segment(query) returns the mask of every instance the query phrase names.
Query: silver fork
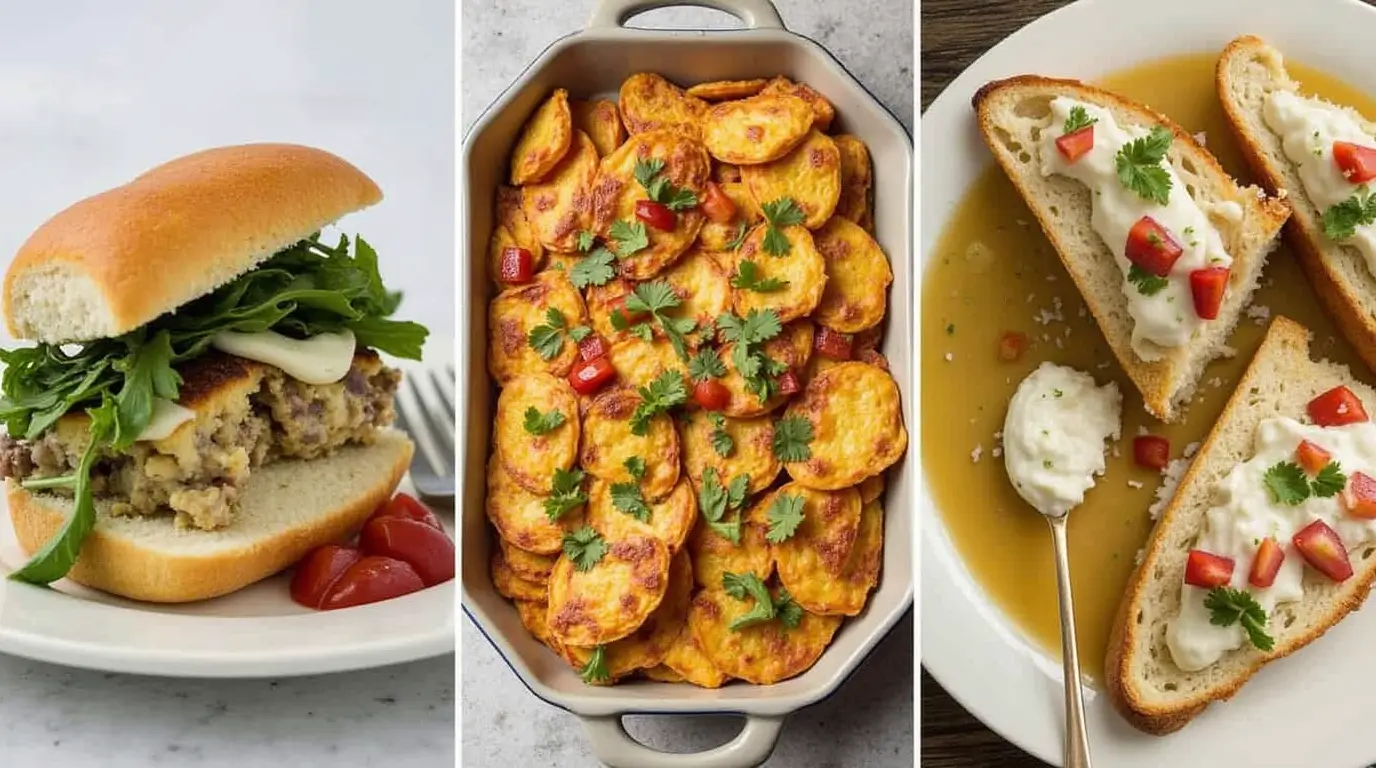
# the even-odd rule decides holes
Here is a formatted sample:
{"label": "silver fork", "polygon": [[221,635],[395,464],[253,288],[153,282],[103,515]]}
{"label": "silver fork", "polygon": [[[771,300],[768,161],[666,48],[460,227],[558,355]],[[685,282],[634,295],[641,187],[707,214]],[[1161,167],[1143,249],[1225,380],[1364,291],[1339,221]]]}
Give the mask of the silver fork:
{"label": "silver fork", "polygon": [[417,446],[410,468],[411,479],[421,497],[427,502],[453,506],[455,493],[455,458],[456,382],[455,369],[452,364],[439,367],[409,367],[403,371],[403,380],[396,397],[397,425],[412,437]]}

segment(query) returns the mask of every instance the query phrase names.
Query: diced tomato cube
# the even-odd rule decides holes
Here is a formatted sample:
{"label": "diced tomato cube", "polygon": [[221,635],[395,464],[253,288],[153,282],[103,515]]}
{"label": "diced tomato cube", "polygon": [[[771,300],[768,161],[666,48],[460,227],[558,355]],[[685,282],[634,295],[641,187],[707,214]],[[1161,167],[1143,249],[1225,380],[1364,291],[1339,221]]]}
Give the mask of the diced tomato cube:
{"label": "diced tomato cube", "polygon": [[779,394],[787,396],[792,395],[800,391],[801,387],[799,380],[795,372],[790,369],[778,377],[777,382]]}
{"label": "diced tomato cube", "polygon": [[707,219],[719,224],[729,224],[737,215],[737,206],[715,181],[708,181],[704,198],[700,206]]}
{"label": "diced tomato cube", "polygon": [[853,336],[839,332],[825,326],[818,326],[814,338],[814,350],[820,354],[832,359],[841,361],[850,360],[852,356]]}
{"label": "diced tomato cube", "polygon": [[587,395],[591,394],[616,377],[615,369],[607,356],[602,356],[575,366],[568,378],[570,384],[578,394]]}
{"label": "diced tomato cube", "polygon": [[692,394],[694,401],[702,408],[709,411],[722,411],[729,403],[731,398],[730,391],[725,385],[711,378],[695,383]]}
{"label": "diced tomato cube", "polygon": [[1169,275],[1174,264],[1183,253],[1183,249],[1170,232],[1149,216],[1144,216],[1133,225],[1129,232],[1125,252],[1126,258],[1132,263],[1148,273],[1161,277]]}
{"label": "diced tomato cube", "polygon": [[1188,553],[1184,582],[1193,586],[1209,589],[1228,584],[1231,579],[1235,565],[1233,559],[1196,549],[1191,549]]}
{"label": "diced tomato cube", "polygon": [[1073,163],[1093,148],[1094,142],[1094,128],[1092,124],[1062,135],[1056,139],[1056,145],[1058,150],[1068,163]]}
{"label": "diced tomato cube", "polygon": [[1354,472],[1348,480],[1348,484],[1342,492],[1340,497],[1342,505],[1348,514],[1354,517],[1365,519],[1376,519],[1376,480],[1362,472]]}
{"label": "diced tomato cube", "polygon": [[1004,333],[1000,339],[999,346],[999,358],[1006,362],[1015,362],[1021,358],[1028,344],[1028,337],[1023,333],[1009,331]]}
{"label": "diced tomato cube", "polygon": [[1343,582],[1352,575],[1353,571],[1345,547],[1338,534],[1321,520],[1315,520],[1292,537],[1293,543],[1309,565],[1334,581]]}
{"label": "diced tomato cube", "polygon": [[579,356],[582,361],[587,362],[607,355],[608,350],[608,346],[604,338],[599,334],[594,332],[586,336],[582,341],[578,342]]}
{"label": "diced tomato cube", "polygon": [[1203,269],[1195,270],[1190,273],[1190,286],[1196,315],[1202,319],[1211,320],[1217,318],[1225,296],[1230,270],[1226,267],[1210,267]]}
{"label": "diced tomato cube", "polygon": [[1158,471],[1165,469],[1169,461],[1170,446],[1167,438],[1155,435],[1140,435],[1134,438],[1133,447],[1135,463],[1143,467]]}
{"label": "diced tomato cube", "polygon": [[534,260],[530,251],[524,248],[513,246],[503,248],[499,265],[499,278],[501,282],[509,284],[523,284],[529,282],[534,277]]}
{"label": "diced tomato cube", "polygon": [[636,201],[635,212],[636,217],[654,229],[667,232],[675,230],[678,215],[664,204],[648,200]]}
{"label": "diced tomato cube", "polygon": [[1310,475],[1315,475],[1327,465],[1331,458],[1331,454],[1313,442],[1306,440],[1302,440],[1297,449],[1296,454],[1299,465]]}
{"label": "diced tomato cube", "polygon": [[1284,558],[1283,550],[1274,538],[1268,537],[1262,540],[1253,561],[1248,580],[1249,584],[1258,588],[1268,588],[1272,585]]}
{"label": "diced tomato cube", "polygon": [[1376,178],[1376,149],[1341,141],[1335,141],[1333,147],[1333,158],[1345,179],[1354,184],[1364,183]]}
{"label": "diced tomato cube", "polygon": [[1345,386],[1340,385],[1317,396],[1307,406],[1308,414],[1315,424],[1324,427],[1338,426],[1368,421],[1368,417],[1361,401],[1354,393]]}

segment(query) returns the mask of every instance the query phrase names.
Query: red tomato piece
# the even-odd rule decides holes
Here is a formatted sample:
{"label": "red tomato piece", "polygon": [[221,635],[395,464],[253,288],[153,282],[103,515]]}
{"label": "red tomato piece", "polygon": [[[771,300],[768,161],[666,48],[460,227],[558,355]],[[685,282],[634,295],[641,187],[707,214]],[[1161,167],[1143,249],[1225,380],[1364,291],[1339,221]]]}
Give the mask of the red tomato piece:
{"label": "red tomato piece", "polygon": [[453,579],[455,570],[455,546],[445,533],[423,523],[413,520],[393,518],[382,518],[369,521],[364,527],[359,538],[360,548],[369,555],[380,555],[404,561],[410,565],[427,587]]}
{"label": "red tomato piece", "polygon": [[1346,387],[1341,385],[1317,396],[1307,406],[1307,413],[1316,425],[1326,427],[1337,426],[1368,421],[1368,417],[1360,399]]}
{"label": "red tomato piece", "polygon": [[853,335],[841,333],[825,326],[818,326],[814,338],[814,350],[820,354],[835,360],[845,361],[852,359]]}
{"label": "red tomato piece", "polygon": [[323,610],[333,610],[386,600],[421,590],[425,586],[420,577],[407,562],[388,557],[368,555],[349,566],[334,584],[325,597],[321,606]]}
{"label": "red tomato piece", "polygon": [[1376,178],[1376,149],[1341,141],[1335,141],[1333,147],[1333,158],[1345,178],[1351,183],[1358,184],[1366,182]]}
{"label": "red tomato piece", "polygon": [[1093,148],[1094,142],[1093,124],[1059,136],[1056,140],[1056,147],[1068,163],[1073,163]]}
{"label": "red tomato piece", "polygon": [[695,384],[693,389],[692,396],[695,402],[704,409],[710,411],[721,411],[729,404],[731,397],[729,389],[720,382],[714,379],[706,379]]}
{"label": "red tomato piece", "polygon": [[1267,588],[1272,586],[1279,569],[1284,559],[1284,552],[1274,538],[1269,537],[1262,540],[1253,561],[1249,576],[1249,584],[1258,588]]}
{"label": "red tomato piece", "polygon": [[649,317],[648,313],[640,310],[634,311],[627,309],[626,305],[627,299],[630,294],[624,294],[608,302],[609,315],[614,317],[619,313],[627,324],[634,324]]}
{"label": "red tomato piece", "polygon": [[1189,277],[1194,306],[1197,316],[1203,319],[1210,320],[1217,318],[1223,302],[1230,273],[1228,267],[1212,267],[1192,271]]}
{"label": "red tomato piece", "polygon": [[1376,519],[1376,480],[1361,472],[1354,472],[1348,480],[1348,484],[1341,493],[1342,505],[1350,516],[1365,519]]}
{"label": "red tomato piece", "polygon": [[1006,362],[1015,362],[1020,359],[1028,344],[1028,338],[1025,334],[1010,331],[1004,333],[1000,340],[999,347],[999,358]]}
{"label": "red tomato piece", "polygon": [[609,359],[604,356],[583,363],[575,367],[571,372],[568,378],[570,384],[577,393],[584,395],[591,395],[616,376],[616,372]]}
{"label": "red tomato piece", "polygon": [[1125,252],[1126,258],[1133,264],[1153,275],[1164,277],[1169,274],[1174,264],[1183,253],[1183,249],[1170,232],[1149,216],[1144,216],[1133,225],[1129,232]]}
{"label": "red tomato piece", "polygon": [[345,571],[364,556],[358,548],[336,545],[324,545],[313,550],[298,563],[290,585],[290,594],[293,601],[303,606],[315,609],[321,609],[326,596]]}
{"label": "red tomato piece", "polygon": [[778,377],[777,382],[779,394],[787,396],[792,395],[800,391],[801,386],[796,374],[792,370],[788,370]]}
{"label": "red tomato piece", "polygon": [[1345,547],[1337,533],[1321,520],[1315,520],[1292,537],[1293,543],[1309,565],[1334,581],[1343,582],[1352,575],[1353,571]]}
{"label": "red tomato piece", "polygon": [[642,200],[636,202],[635,211],[636,217],[655,229],[666,232],[675,230],[678,215],[664,204],[648,200]]}
{"label": "red tomato piece", "polygon": [[411,520],[423,523],[443,533],[444,528],[437,516],[427,507],[410,495],[403,493],[398,493],[391,499],[379,507],[369,519],[388,518],[395,518]]}
{"label": "red tomato piece", "polygon": [[1208,589],[1228,584],[1231,579],[1235,565],[1233,559],[1224,557],[1196,549],[1191,549],[1188,553],[1184,581],[1190,585]]}
{"label": "red tomato piece", "polygon": [[600,334],[595,333],[591,333],[578,343],[579,356],[582,361],[587,362],[607,355],[608,350],[608,346],[605,340]]}
{"label": "red tomato piece", "polygon": [[704,198],[700,206],[706,217],[717,224],[729,224],[737,215],[737,206],[715,181],[708,181]]}
{"label": "red tomato piece", "polygon": [[1165,469],[1169,461],[1170,446],[1167,438],[1154,435],[1140,435],[1134,438],[1133,446],[1135,463],[1143,467],[1158,471]]}
{"label": "red tomato piece", "polygon": [[512,246],[503,248],[499,264],[499,277],[501,281],[510,284],[525,284],[534,278],[534,260],[530,251],[524,248]]}
{"label": "red tomato piece", "polygon": [[1331,456],[1329,452],[1312,442],[1304,439],[1299,445],[1296,452],[1298,464],[1309,474],[1315,475],[1329,463]]}

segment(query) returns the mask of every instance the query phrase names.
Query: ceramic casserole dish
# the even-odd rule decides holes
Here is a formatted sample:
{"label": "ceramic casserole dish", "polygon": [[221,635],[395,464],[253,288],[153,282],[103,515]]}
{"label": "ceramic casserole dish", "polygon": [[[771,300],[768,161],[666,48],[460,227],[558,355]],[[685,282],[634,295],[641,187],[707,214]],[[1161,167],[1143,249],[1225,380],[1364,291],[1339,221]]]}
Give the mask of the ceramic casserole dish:
{"label": "ceramic casserole dish", "polygon": [[[494,213],[495,192],[504,179],[512,146],[529,114],[556,86],[568,89],[572,98],[615,97],[621,82],[635,72],[657,72],[678,83],[785,75],[813,86],[834,104],[839,122],[832,132],[855,134],[867,144],[872,155],[876,238],[890,258],[894,275],[883,349],[903,396],[904,421],[915,430],[911,343],[914,338],[912,232],[912,142],[902,126],[820,44],[786,30],[769,0],[602,0],[586,29],[556,41],[480,116],[465,138],[461,156],[460,241],[465,257],[457,290],[467,301],[458,318],[462,365],[458,445],[463,605],[469,616],[535,696],[582,717],[597,755],[611,766],[756,766],[770,755],[786,715],[824,698],[837,689],[911,605],[914,593],[911,564],[915,449],[889,471],[886,495],[885,545],[880,580],[863,613],[845,623],[815,666],[797,677],[768,687],[734,683],[715,690],[641,680],[604,688],[590,686],[524,629],[513,606],[495,591],[488,572],[490,536],[484,511],[485,469],[496,390],[486,371],[486,309],[495,289],[488,276],[486,254]],[[697,755],[661,753],[638,744],[623,730],[620,717],[626,714],[697,714],[734,713],[746,716],[745,728],[732,742]],[[632,15],[658,6],[703,5],[736,15],[746,28],[720,31],[631,29],[622,25]]]}

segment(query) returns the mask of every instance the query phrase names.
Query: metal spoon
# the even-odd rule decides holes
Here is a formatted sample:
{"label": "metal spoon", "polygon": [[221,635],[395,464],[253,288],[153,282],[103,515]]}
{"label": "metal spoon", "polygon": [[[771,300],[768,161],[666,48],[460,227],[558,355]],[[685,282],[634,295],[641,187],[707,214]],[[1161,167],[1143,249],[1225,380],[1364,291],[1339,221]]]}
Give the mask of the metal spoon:
{"label": "metal spoon", "polygon": [[1067,545],[1066,526],[1069,513],[1058,515],[1044,513],[1052,532],[1057,578],[1062,649],[1066,727],[1066,738],[1064,746],[1064,768],[1090,768],[1091,762],[1084,712],[1083,691],[1077,647]]}

